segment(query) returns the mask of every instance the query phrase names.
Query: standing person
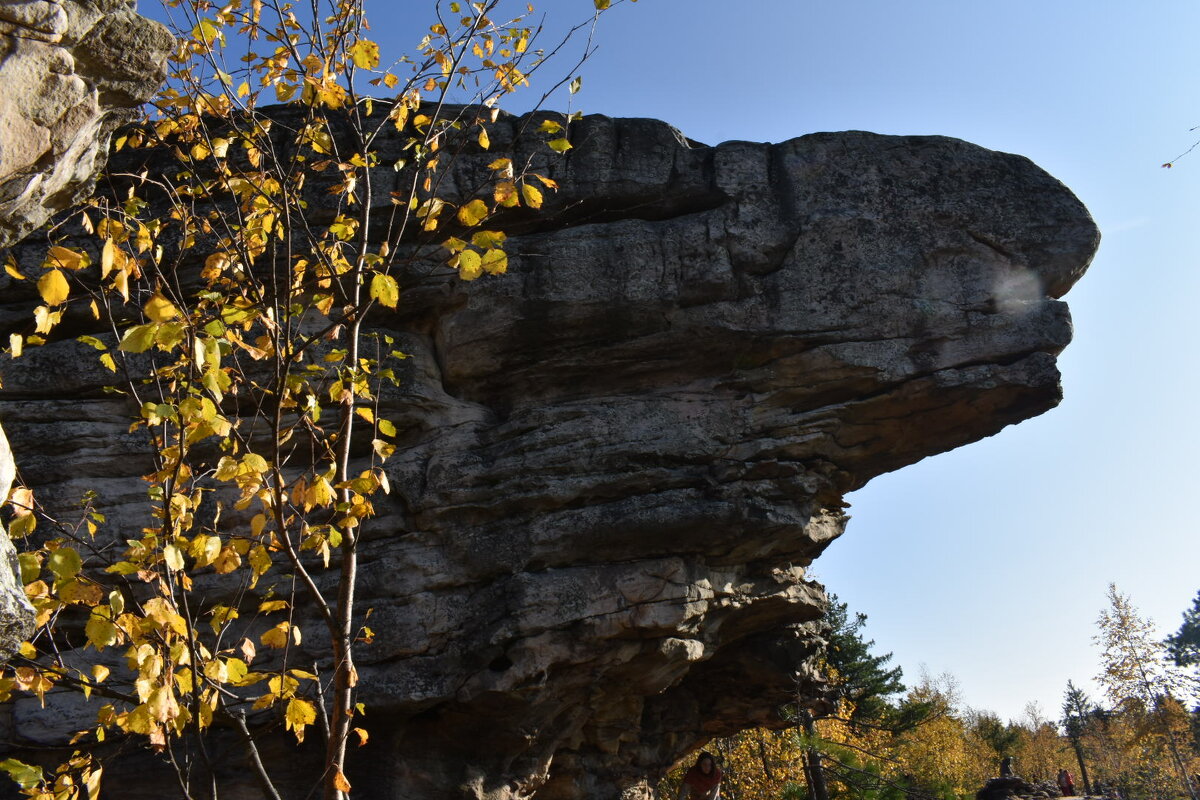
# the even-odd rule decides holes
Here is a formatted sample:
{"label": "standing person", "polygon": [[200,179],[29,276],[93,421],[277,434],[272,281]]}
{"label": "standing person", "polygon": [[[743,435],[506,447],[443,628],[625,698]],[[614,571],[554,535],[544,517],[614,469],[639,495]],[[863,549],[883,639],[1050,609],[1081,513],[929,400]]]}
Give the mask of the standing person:
{"label": "standing person", "polygon": [[1075,795],[1075,789],[1072,775],[1068,770],[1062,769],[1058,772],[1057,782],[1061,792],[1064,797]]}
{"label": "standing person", "polygon": [[1000,778],[1014,777],[1013,761],[1012,757],[1008,755],[1005,755],[1000,762]]}
{"label": "standing person", "polygon": [[723,773],[716,763],[713,755],[706,751],[701,751],[694,765],[688,769],[683,778],[677,800],[720,800],[720,784]]}

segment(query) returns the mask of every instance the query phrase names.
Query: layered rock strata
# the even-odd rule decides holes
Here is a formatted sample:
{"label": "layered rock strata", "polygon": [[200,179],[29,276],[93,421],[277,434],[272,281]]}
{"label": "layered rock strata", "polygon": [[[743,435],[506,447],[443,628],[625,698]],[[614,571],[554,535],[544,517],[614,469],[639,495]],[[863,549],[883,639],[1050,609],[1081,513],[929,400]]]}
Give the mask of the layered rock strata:
{"label": "layered rock strata", "polygon": [[[43,225],[53,213],[64,210],[87,196],[104,164],[113,130],[132,118],[138,105],[149,100],[166,76],[166,56],[174,40],[161,25],[138,16],[129,0],[0,0],[0,250]],[[16,578],[15,553],[7,536],[0,529],[0,662],[8,658],[31,631],[32,611]],[[16,470],[7,441],[0,430],[0,502],[7,497]]]}
{"label": "layered rock strata", "polygon": [[[810,135],[779,144],[698,145],[661,122],[588,117],[570,127],[573,150],[547,168],[562,188],[538,215],[508,219],[510,274],[467,283],[436,273],[406,287],[400,313],[379,313],[372,322],[408,354],[402,384],[381,397],[381,411],[403,430],[400,448],[387,467],[393,489],[363,543],[359,608],[370,609],[376,641],[359,652],[359,668],[372,739],[350,767],[356,798],[647,798],[666,767],[708,739],[753,725],[778,725],[777,706],[793,698],[816,702],[823,590],[804,571],[845,526],[843,496],[873,477],[983,437],[1054,406],[1061,395],[1055,357],[1072,335],[1063,295],[1088,266],[1099,236],[1084,207],[1066,188],[1026,159],[942,137],[893,137],[855,132]],[[99,491],[113,538],[144,520],[145,444],[128,433],[123,401],[101,391],[110,380],[88,347],[62,340],[30,351],[7,369],[0,406],[24,472],[47,504],[66,509],[90,488]],[[455,165],[451,183],[472,187],[498,152],[535,153],[514,138],[522,120],[502,118],[491,133],[492,152],[469,152]],[[370,201],[382,216],[401,176],[381,168]],[[32,728],[33,706],[18,710],[15,736],[49,743],[54,736]],[[312,777],[292,758],[278,779],[299,791]],[[248,769],[224,775],[246,797],[259,797]],[[21,316],[9,285],[0,319],[13,326]],[[304,637],[307,658],[325,658],[319,633]],[[381,160],[400,158],[399,142],[383,141]],[[311,214],[320,216],[323,188],[313,184]],[[155,796],[133,781],[124,797]]]}

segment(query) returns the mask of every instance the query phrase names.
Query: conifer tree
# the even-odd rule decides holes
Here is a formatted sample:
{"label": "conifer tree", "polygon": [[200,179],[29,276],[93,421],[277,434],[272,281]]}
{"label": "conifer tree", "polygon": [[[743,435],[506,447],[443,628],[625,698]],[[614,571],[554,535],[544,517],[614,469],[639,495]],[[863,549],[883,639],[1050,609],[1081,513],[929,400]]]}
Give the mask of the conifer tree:
{"label": "conifer tree", "polygon": [[1091,794],[1091,786],[1086,766],[1082,744],[1082,739],[1086,723],[1092,711],[1093,705],[1087,695],[1068,680],[1062,709],[1063,717],[1062,723],[1075,754],[1086,793]]}
{"label": "conifer tree", "polygon": [[1179,629],[1172,635],[1167,638],[1166,642],[1171,656],[1178,666],[1195,666],[1200,667],[1200,592],[1198,592],[1191,608],[1183,613],[1183,620]]}
{"label": "conifer tree", "polygon": [[862,631],[868,616],[859,611],[851,622],[847,604],[839,601],[836,595],[831,595],[827,618],[832,628],[826,653],[826,661],[836,675],[839,697],[852,703],[850,721],[879,723],[894,718],[894,706],[887,699],[903,692],[902,669],[898,666],[887,666],[893,657],[891,653],[877,655],[871,652],[876,642],[864,638]]}

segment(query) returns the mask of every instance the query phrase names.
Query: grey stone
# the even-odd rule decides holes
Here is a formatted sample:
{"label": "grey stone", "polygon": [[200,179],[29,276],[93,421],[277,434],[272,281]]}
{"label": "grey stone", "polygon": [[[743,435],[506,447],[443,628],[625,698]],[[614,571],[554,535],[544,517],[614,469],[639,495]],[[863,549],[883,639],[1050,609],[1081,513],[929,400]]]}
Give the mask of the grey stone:
{"label": "grey stone", "polygon": [[[444,270],[408,282],[401,312],[378,312],[369,324],[397,338],[404,381],[380,396],[380,413],[401,424],[400,447],[387,466],[393,494],[379,500],[361,546],[359,606],[377,636],[357,657],[372,739],[349,767],[356,798],[644,798],[669,764],[709,739],[755,725],[781,726],[777,708],[792,699],[820,704],[824,591],[805,571],[846,525],[843,496],[875,476],[990,435],[1054,406],[1062,395],[1054,359],[1072,335],[1063,293],[1084,273],[1099,240],[1095,225],[1074,195],[1027,159],[940,137],[890,137],[861,132],[814,134],[778,144],[695,145],[663,122],[588,117],[570,127],[575,148],[559,162],[515,137],[524,120],[502,117],[491,131],[492,152],[467,152],[444,178],[450,187],[473,187],[499,153],[541,162],[561,187],[539,214],[515,214],[507,221],[510,274],[465,284]],[[8,366],[0,403],[17,452],[40,496],[65,507],[86,487],[99,486],[112,540],[139,524],[140,475],[147,470],[136,437],[121,434],[91,348],[62,340]],[[374,213],[383,218],[404,176],[384,168],[372,180]],[[2,282],[0,321],[28,315],[31,288]],[[314,609],[300,607],[305,658],[328,658]],[[152,151],[115,156],[118,171],[165,170]],[[307,186],[313,219],[331,212],[320,179]],[[309,759],[290,759],[280,778],[303,786]],[[256,792],[244,769],[227,793]],[[140,763],[105,767],[109,777],[147,768]],[[383,138],[381,160],[400,154],[398,140]],[[196,589],[211,599],[222,592],[215,578]],[[24,259],[44,243],[16,247]]]}
{"label": "grey stone", "polygon": [[[26,596],[19,577],[20,571],[15,548],[4,528],[0,524],[0,663],[8,660],[31,634],[33,629],[34,611]],[[0,428],[0,497],[7,498],[16,474],[12,453],[4,431]]]}
{"label": "grey stone", "polygon": [[[112,130],[133,118],[137,106],[147,101],[166,77],[166,56],[173,41],[165,27],[135,15],[132,2],[107,0],[1,0],[0,5],[0,161],[0,249],[8,246],[43,225],[50,216],[87,197],[104,162]],[[20,583],[15,551],[7,534],[0,528],[0,661],[6,660],[32,632],[33,612]],[[6,500],[16,473],[7,439],[0,430],[0,502]]]}
{"label": "grey stone", "polygon": [[98,170],[103,167],[113,130],[134,118],[138,106],[150,99],[166,76],[166,57],[174,41],[164,26],[136,15],[130,3],[94,2],[87,0],[8,0],[0,3],[0,131],[0,248],[8,246],[44,224],[50,215],[85,199],[92,191]]}

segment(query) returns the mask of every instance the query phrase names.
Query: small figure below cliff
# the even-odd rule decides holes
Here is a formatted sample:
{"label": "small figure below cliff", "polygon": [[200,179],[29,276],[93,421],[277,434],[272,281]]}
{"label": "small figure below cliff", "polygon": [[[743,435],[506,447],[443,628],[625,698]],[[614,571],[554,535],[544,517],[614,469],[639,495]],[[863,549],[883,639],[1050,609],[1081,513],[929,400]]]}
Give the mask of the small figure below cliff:
{"label": "small figure below cliff", "polygon": [[1068,770],[1063,769],[1058,772],[1057,782],[1059,788],[1063,797],[1073,796],[1076,794],[1073,776]]}
{"label": "small figure below cliff", "polygon": [[720,800],[720,784],[723,775],[722,770],[716,765],[714,756],[706,751],[702,751],[699,755],[696,762],[685,774],[681,782],[678,800]]}

